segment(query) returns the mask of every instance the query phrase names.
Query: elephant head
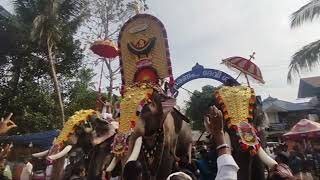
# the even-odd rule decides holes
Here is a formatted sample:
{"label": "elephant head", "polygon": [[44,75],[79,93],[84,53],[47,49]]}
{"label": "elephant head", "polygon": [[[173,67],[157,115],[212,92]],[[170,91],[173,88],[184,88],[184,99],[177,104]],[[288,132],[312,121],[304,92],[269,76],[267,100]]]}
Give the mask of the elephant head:
{"label": "elephant head", "polygon": [[[128,139],[129,145],[126,157],[126,162],[139,159],[143,165],[145,170],[144,179],[150,179],[150,177],[156,177],[156,179],[164,179],[171,173],[173,161],[179,159],[176,155],[176,149],[186,151],[178,154],[190,154],[191,159],[191,144],[192,140],[191,133],[191,129],[188,124],[184,121],[186,118],[174,108],[176,103],[175,99],[167,97],[163,95],[161,89],[154,87],[148,87],[147,96],[143,96],[138,103],[134,103],[134,101],[127,101],[126,94],[122,101],[129,103],[133,103],[134,114],[137,120],[130,136]],[[121,114],[120,119],[123,118],[123,113],[126,116],[132,117],[133,115],[127,115],[122,111],[127,110],[133,114],[133,111],[121,105]],[[135,88],[135,93],[140,94],[139,89],[144,87]],[[107,171],[110,171],[114,165],[107,167]],[[134,94],[129,93],[131,98],[136,97]],[[183,148],[177,147],[177,145],[186,146]],[[113,162],[118,162],[115,158]],[[120,123],[120,130],[121,128],[121,121]]]}
{"label": "elephant head", "polygon": [[32,155],[35,157],[47,156],[47,160],[54,163],[53,164],[52,179],[60,179],[63,175],[63,170],[64,160],[67,155],[73,152],[75,153],[80,152],[84,155],[82,160],[87,167],[90,163],[91,155],[93,147],[101,144],[115,133],[115,131],[112,126],[108,125],[106,122],[104,123],[100,120],[96,111],[92,110],[82,110],[77,112],[72,116],[68,120],[64,125],[58,137],[54,141],[52,147],[48,150],[38,153]]}
{"label": "elephant head", "polygon": [[261,124],[261,118],[263,118],[263,113],[261,107],[257,106],[256,97],[253,88],[242,86],[238,86],[230,87],[224,86],[215,91],[216,105],[222,112],[225,122],[225,130],[226,138],[232,149],[233,156],[240,168],[238,175],[238,179],[260,179],[264,177],[264,167],[261,162],[262,162],[270,168],[277,164],[272,158],[267,155],[261,146],[261,141],[258,135],[256,128],[257,125]]}

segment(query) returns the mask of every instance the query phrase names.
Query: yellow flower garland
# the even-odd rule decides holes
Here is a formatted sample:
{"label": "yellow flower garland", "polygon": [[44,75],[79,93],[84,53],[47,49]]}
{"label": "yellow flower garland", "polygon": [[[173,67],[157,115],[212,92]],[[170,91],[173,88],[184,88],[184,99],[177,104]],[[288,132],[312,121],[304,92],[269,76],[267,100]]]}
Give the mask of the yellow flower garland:
{"label": "yellow flower garland", "polygon": [[88,110],[82,110],[75,112],[75,114],[69,118],[67,122],[64,125],[59,135],[55,141],[54,140],[54,144],[62,144],[68,141],[70,134],[74,133],[76,126],[80,125],[82,122],[87,121],[89,120],[91,116],[97,113],[95,110],[90,109]]}

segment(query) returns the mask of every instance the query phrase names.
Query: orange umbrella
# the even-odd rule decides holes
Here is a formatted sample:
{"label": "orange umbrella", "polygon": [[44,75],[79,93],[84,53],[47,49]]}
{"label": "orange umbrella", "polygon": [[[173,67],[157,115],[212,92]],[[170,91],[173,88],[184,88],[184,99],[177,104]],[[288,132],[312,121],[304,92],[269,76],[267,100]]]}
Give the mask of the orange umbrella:
{"label": "orange umbrella", "polygon": [[119,55],[119,51],[118,48],[115,43],[114,43],[110,40],[97,40],[99,41],[95,41],[90,48],[94,53],[102,57],[109,58],[114,58],[118,56]]}

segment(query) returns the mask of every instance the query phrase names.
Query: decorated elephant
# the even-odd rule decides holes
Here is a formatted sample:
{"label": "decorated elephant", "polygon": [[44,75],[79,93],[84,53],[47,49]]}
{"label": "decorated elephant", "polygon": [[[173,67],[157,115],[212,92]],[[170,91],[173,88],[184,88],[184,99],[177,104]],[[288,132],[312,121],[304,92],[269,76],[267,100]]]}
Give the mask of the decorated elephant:
{"label": "decorated elephant", "polygon": [[216,90],[214,94],[215,100],[215,104],[222,113],[225,123],[225,138],[232,150],[232,154],[240,169],[238,172],[238,179],[243,180],[265,179],[265,174],[264,176],[265,165],[270,169],[277,164],[273,159],[266,154],[261,145],[262,143],[259,135],[261,134],[257,130],[262,121],[263,113],[261,106],[261,102],[257,100],[254,90],[252,88],[244,86],[235,86],[233,87],[223,86]]}
{"label": "decorated elephant", "polygon": [[[143,179],[165,179],[171,173],[173,163],[179,160],[177,154],[184,155],[188,155],[189,161],[191,161],[191,147],[192,139],[191,134],[191,129],[184,116],[179,111],[174,108],[175,103],[175,99],[167,97],[163,95],[161,89],[149,84],[140,84],[130,88],[128,88],[121,103],[121,111],[119,131],[115,138],[115,141],[113,145],[113,151],[116,155],[107,169],[108,172],[112,171],[118,161],[121,161],[123,166],[129,161],[139,160],[143,164],[144,170]],[[125,132],[129,132],[130,136],[128,136]],[[125,127],[121,127],[124,125],[128,125]],[[134,119],[134,121],[129,121]]]}
{"label": "decorated elephant", "polygon": [[[93,179],[102,172],[95,173],[97,172],[94,170],[102,170],[101,166],[102,162],[111,153],[104,153],[103,159],[99,150],[99,146],[105,146],[101,144],[105,144],[115,133],[115,129],[113,125],[109,123],[102,121],[99,117],[98,113],[93,110],[82,110],[77,112],[72,116],[68,120],[65,124],[58,137],[54,140],[53,145],[50,149],[39,153],[33,154],[34,157],[41,157],[46,156],[48,161],[53,163],[53,166],[51,179],[58,180],[63,178],[64,174],[63,167],[65,162],[65,158],[70,154],[75,154],[75,156],[82,157],[74,162],[78,166],[80,162],[88,171],[88,178]],[[67,170],[72,168],[75,164],[70,164]],[[66,171],[65,175],[68,176],[70,171]]]}

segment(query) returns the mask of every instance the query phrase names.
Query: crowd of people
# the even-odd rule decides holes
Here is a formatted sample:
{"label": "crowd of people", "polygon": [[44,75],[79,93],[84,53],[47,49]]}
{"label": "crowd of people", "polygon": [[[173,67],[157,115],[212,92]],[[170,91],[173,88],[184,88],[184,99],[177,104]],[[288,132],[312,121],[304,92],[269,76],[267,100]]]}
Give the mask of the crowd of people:
{"label": "crowd of people", "polygon": [[309,143],[307,147],[305,147],[302,145],[295,145],[290,151],[289,153],[288,148],[286,144],[282,144],[274,147],[271,145],[266,148],[267,153],[277,161],[281,161],[282,163],[287,165],[291,170],[294,175],[297,179],[310,180],[315,179],[319,179],[320,175],[320,148],[317,146],[313,146]]}
{"label": "crowd of people", "polygon": [[[223,120],[221,112],[213,105],[204,119],[211,134],[210,138],[213,143],[207,145],[193,146],[192,151],[192,159],[191,164],[187,156],[183,157],[175,163],[173,173],[166,180],[211,180],[215,179],[220,180],[230,180],[237,179],[238,166],[231,154],[231,150],[225,139],[223,129]],[[299,146],[294,147],[290,154],[286,145],[282,145],[275,148],[271,148],[267,147],[266,152],[277,161],[278,165],[276,166],[267,173],[266,178],[270,180],[291,180],[295,179],[299,180],[311,180],[316,179],[313,177],[320,177],[320,150],[315,147],[310,147],[303,151]],[[124,180],[141,180],[144,171],[140,161],[130,161],[125,166],[123,170],[122,176]],[[35,172],[32,164],[29,159],[25,159],[20,171],[19,179],[23,180],[36,179],[33,172]],[[13,179],[12,165],[4,158],[0,162],[0,179],[7,180]],[[67,172],[71,172],[67,179],[74,180],[86,180],[86,169],[82,166],[74,166]],[[113,176],[103,171],[102,180],[116,180],[120,179],[119,173]],[[44,179],[50,179],[52,165],[47,167],[47,169],[44,173]],[[108,113],[108,109],[103,107],[105,115]],[[67,166],[68,162],[66,161],[65,169]],[[109,107],[106,103],[104,107]],[[68,160],[72,161],[72,158]]]}

